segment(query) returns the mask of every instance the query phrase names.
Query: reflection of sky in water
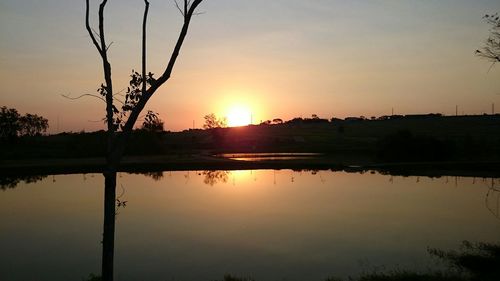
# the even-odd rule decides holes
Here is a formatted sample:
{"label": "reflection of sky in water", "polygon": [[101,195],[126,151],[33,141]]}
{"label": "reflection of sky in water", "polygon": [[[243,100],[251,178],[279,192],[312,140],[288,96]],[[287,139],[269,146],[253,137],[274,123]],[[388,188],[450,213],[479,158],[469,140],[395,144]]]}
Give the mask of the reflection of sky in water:
{"label": "reflection of sky in water", "polygon": [[316,158],[321,156],[321,153],[228,153],[224,154],[215,155],[220,157],[240,161],[254,161],[275,160],[290,160],[311,159]]}
{"label": "reflection of sky in water", "polygon": [[[376,174],[353,174],[324,171],[293,172],[289,170],[260,171],[200,171],[152,173],[147,176],[119,174],[117,195],[128,205],[118,210],[115,256],[117,280],[213,280],[227,273],[253,277],[258,280],[322,280],[331,275],[344,276],[370,270],[381,265],[423,269],[433,264],[426,252],[427,247],[456,248],[462,240],[481,241],[499,241],[500,221],[489,212],[497,207],[498,193],[487,194],[492,180],[444,177],[435,179],[411,177],[393,177]],[[70,175],[48,177],[37,183],[21,184],[16,188],[0,192],[0,211],[3,216],[0,226],[0,271],[9,280],[78,280],[92,272],[100,272],[100,245],[102,221],[103,179],[101,175]]]}

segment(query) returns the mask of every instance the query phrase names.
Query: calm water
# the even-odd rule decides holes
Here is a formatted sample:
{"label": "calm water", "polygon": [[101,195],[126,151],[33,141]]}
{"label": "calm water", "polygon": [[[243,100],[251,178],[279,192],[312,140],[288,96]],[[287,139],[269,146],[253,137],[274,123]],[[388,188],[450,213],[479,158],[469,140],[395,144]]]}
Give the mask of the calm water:
{"label": "calm water", "polygon": [[227,153],[221,154],[215,156],[241,161],[253,161],[274,160],[292,160],[307,159],[311,159],[319,157],[323,154],[320,153]]}
{"label": "calm water", "polygon": [[[126,207],[119,207],[116,228],[115,263],[116,280],[208,280],[221,279],[225,273],[253,277],[257,280],[323,280],[329,276],[345,277],[384,266],[389,269],[396,267],[421,270],[436,265],[426,252],[428,247],[456,249],[462,240],[498,242],[500,238],[500,221],[497,217],[499,194],[490,190],[491,185],[500,186],[500,180],[444,177],[440,178],[394,177],[371,173],[360,174],[328,171],[304,172],[262,170],[257,171],[209,172],[168,172],[145,175],[119,174],[117,194],[121,202],[126,201]],[[23,183],[0,192],[0,280],[79,280],[100,270],[100,247],[103,210],[103,176],[95,175],[49,176],[35,183]]]}

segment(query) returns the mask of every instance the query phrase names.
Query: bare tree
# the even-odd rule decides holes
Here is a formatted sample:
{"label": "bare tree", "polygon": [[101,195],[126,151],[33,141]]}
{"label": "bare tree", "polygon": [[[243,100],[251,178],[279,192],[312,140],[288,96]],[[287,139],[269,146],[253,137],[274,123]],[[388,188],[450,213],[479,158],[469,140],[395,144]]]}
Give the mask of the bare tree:
{"label": "bare tree", "polygon": [[497,12],[494,14],[487,14],[483,17],[487,23],[491,25],[489,38],[485,41],[484,46],[480,49],[476,50],[476,55],[486,59],[494,64],[500,61],[500,17]]}
{"label": "bare tree", "polygon": [[125,96],[125,100],[120,102],[121,110],[117,106],[116,96],[113,91],[112,68],[108,58],[109,45],[106,41],[104,26],[104,13],[108,0],[101,0],[98,11],[98,30],[96,31],[92,28],[89,20],[90,8],[89,0],[86,0],[86,10],[85,25],[91,40],[101,57],[104,77],[104,82],[100,87],[98,91],[106,105],[105,111],[106,115],[107,139],[106,168],[104,172],[105,182],[104,225],[102,267],[102,279],[106,281],[113,280],[113,270],[115,215],[116,179],[116,174],[126,146],[135,124],[149,100],[154,94],[171,76],[175,64],[187,34],[192,17],[197,14],[196,9],[203,0],[184,0],[180,3],[175,0],[175,5],[182,15],[184,21],[174,48],[163,72],[157,79],[153,78],[153,73],[147,71],[146,60],[147,56],[146,49],[146,31],[149,8],[149,0],[144,0],[144,9],[142,27],[142,60],[141,73],[133,71],[131,77],[130,85]]}

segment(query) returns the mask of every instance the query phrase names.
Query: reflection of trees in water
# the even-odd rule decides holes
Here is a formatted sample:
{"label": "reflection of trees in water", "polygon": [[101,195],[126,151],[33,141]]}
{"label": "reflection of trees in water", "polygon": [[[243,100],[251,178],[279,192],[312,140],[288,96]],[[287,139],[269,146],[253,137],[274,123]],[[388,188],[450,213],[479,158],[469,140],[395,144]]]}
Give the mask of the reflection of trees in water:
{"label": "reflection of trees in water", "polygon": [[[488,189],[484,198],[485,202],[485,206],[490,213],[498,219],[500,220],[500,179],[496,178],[485,178],[487,177],[480,178],[472,177],[471,185],[474,185],[479,182],[479,184],[484,184]],[[469,177],[452,176],[452,180],[450,182],[450,176],[444,176],[444,184],[452,184],[456,187]],[[420,183],[421,179],[421,176],[416,176],[416,183]],[[391,175],[389,180],[392,184],[394,181],[394,176]],[[436,178],[440,178],[440,176],[433,177],[428,177],[431,181]],[[402,176],[406,178],[408,176]]]}
{"label": "reflection of trees in water", "polygon": [[[154,181],[158,181],[162,180],[164,176],[164,172],[162,171],[154,171],[152,172],[132,172],[129,174],[136,174],[145,176],[150,178],[154,180]],[[120,173],[119,175],[120,179],[122,176]]]}
{"label": "reflection of trees in water", "polygon": [[222,171],[218,170],[220,171],[203,171],[202,174],[204,177],[204,183],[208,185],[212,186],[220,182],[225,183],[227,183],[230,173],[229,171]]}
{"label": "reflection of trees in water", "polygon": [[163,179],[164,175],[162,171],[158,171],[154,172],[149,172],[141,173],[145,176],[151,178],[155,181],[159,181]]}
{"label": "reflection of trees in water", "polygon": [[488,190],[487,193],[485,197],[485,205],[488,210],[497,218],[500,219],[500,186],[492,177],[491,182],[492,183],[488,186]]}
{"label": "reflection of trees in water", "polygon": [[[322,172],[326,171],[327,172],[330,170],[310,169],[292,169],[292,171],[290,180],[293,184],[295,181],[295,175],[301,176],[303,172],[304,173],[309,173],[313,176],[318,176],[321,184],[323,184],[327,182],[327,181],[323,175]],[[274,174],[274,178],[273,182],[275,186],[276,184],[276,177]],[[337,171],[332,169],[331,172],[335,172]]]}
{"label": "reflection of trees in water", "polygon": [[44,175],[30,175],[18,176],[20,175],[14,176],[3,175],[1,176],[0,177],[0,189],[4,190],[11,189],[15,188],[19,183],[23,182],[27,184],[34,183],[42,180],[48,176]]}

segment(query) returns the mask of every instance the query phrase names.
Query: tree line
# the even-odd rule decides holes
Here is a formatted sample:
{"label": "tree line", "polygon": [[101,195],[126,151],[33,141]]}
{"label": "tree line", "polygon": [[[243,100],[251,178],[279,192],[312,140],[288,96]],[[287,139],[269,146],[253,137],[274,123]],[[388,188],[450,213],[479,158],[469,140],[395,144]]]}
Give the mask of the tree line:
{"label": "tree line", "polygon": [[[402,119],[415,119],[438,118],[444,116],[439,113],[430,113],[428,114],[419,114],[397,115],[386,115],[377,117],[373,116],[369,118],[364,116],[354,117],[339,118],[333,117],[329,119],[320,117],[316,114],[312,114],[310,118],[306,117],[296,117],[289,120],[284,120],[280,118],[276,118],[268,120],[262,121],[257,125],[276,125],[285,124],[289,125],[300,124],[306,124],[335,123],[345,121],[349,122],[358,121],[380,121]],[[212,113],[204,116],[205,122],[202,129],[210,129],[223,128],[227,127],[227,122],[226,118],[218,117]]]}
{"label": "tree line", "polygon": [[47,119],[41,116],[35,114],[27,113],[25,115],[21,115],[16,109],[12,108],[7,108],[6,106],[2,106],[0,112],[0,140],[11,140],[20,137],[29,137],[41,135],[41,134],[46,132],[49,127],[49,124]]}

